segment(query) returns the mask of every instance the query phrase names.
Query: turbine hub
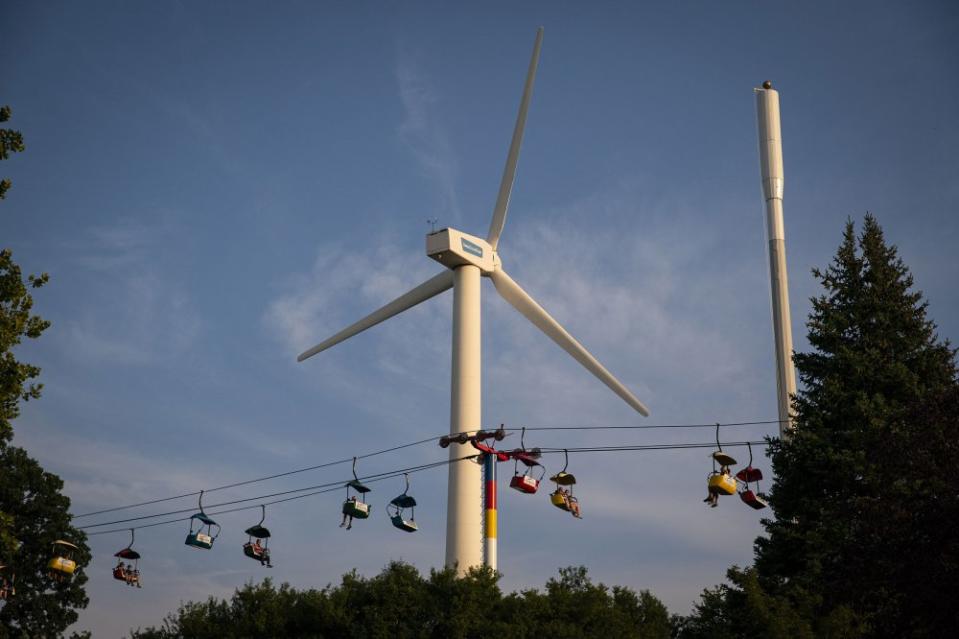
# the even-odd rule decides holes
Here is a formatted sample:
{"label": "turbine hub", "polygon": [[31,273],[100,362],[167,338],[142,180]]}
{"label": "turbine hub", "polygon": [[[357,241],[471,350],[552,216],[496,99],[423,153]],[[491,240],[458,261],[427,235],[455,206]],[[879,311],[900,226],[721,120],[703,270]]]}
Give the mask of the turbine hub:
{"label": "turbine hub", "polygon": [[484,239],[450,228],[446,228],[430,233],[426,237],[426,255],[451,269],[466,265],[472,265],[478,267],[483,275],[490,275],[499,265],[499,258],[492,246]]}

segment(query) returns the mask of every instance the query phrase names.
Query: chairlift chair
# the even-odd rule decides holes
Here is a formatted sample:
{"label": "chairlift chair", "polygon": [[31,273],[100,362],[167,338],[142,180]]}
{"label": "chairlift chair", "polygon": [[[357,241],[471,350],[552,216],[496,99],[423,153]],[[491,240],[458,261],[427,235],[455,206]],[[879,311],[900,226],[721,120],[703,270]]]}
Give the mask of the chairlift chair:
{"label": "chairlift chair", "polygon": [[76,569],[76,564],[75,557],[78,550],[77,546],[64,540],[57,540],[52,543],[52,558],[48,561],[47,566],[50,571],[50,576],[56,580],[61,581],[73,575]]}
{"label": "chairlift chair", "polygon": [[[221,530],[219,525],[204,513],[202,506],[202,501],[203,491],[201,490],[199,498],[199,512],[191,516],[189,531],[184,544],[199,549],[211,549],[215,540],[218,536]],[[215,526],[216,531],[212,530]]]}
{"label": "chairlift chair", "polygon": [[[528,466],[523,474],[519,474],[516,466],[514,466],[514,475],[510,481],[510,487],[523,493],[528,494],[535,494],[537,491],[545,475],[546,469],[540,464],[534,462],[533,466]],[[539,476],[535,477],[532,472],[535,467],[539,468]]]}
{"label": "chairlift chair", "polygon": [[[556,474],[550,477],[550,480],[556,484],[556,490],[550,494],[550,500],[553,505],[579,518],[578,500],[573,494],[573,487],[576,483],[576,479],[574,475],[566,471],[568,464],[568,451],[564,449],[565,461],[563,469]],[[569,487],[567,491],[562,488],[565,486]]]}
{"label": "chairlift chair", "polygon": [[[141,587],[140,582],[140,575],[138,567],[138,561],[141,556],[138,552],[132,549],[135,538],[135,529],[131,529],[131,539],[129,545],[113,555],[121,560],[113,570],[112,574],[115,579],[123,581],[130,586]],[[122,560],[124,559],[133,562],[132,568],[128,569],[124,568]]]}
{"label": "chairlift chair", "polygon": [[[269,530],[262,525],[265,520],[265,505],[261,505],[261,520],[255,525],[245,530],[245,532],[248,536],[248,541],[243,544],[243,549],[244,555],[259,562],[266,567],[273,568],[270,559],[269,541],[271,534]],[[263,543],[258,543],[261,539]]]}
{"label": "chairlift chair", "polygon": [[[387,507],[388,512],[393,526],[400,530],[407,532],[414,532],[418,530],[418,526],[415,521],[415,507],[417,503],[414,497],[408,495],[410,485],[408,474],[404,473],[406,484],[406,488],[403,493],[392,499]],[[410,508],[410,518],[406,520],[404,511]]]}
{"label": "chairlift chair", "polygon": [[[753,457],[751,448],[751,444],[747,442],[750,458],[749,463],[746,468],[739,471],[736,476],[744,485],[744,489],[739,492],[739,496],[743,502],[754,509],[759,510],[766,508],[769,505],[765,498],[759,491],[759,482],[763,477],[761,470],[752,466]],[[757,484],[755,493],[749,486],[750,482]]]}
{"label": "chairlift chair", "polygon": [[732,476],[723,474],[714,470],[709,474],[708,481],[708,488],[710,492],[725,495],[731,495],[736,493],[737,484],[735,480]]}
{"label": "chairlift chair", "polygon": [[[510,481],[510,487],[525,494],[535,494],[546,473],[545,467],[538,461],[541,456],[540,448],[536,448],[529,450],[525,450],[525,426],[521,434],[521,448],[512,451],[511,455],[514,460],[514,475]],[[525,467],[524,474],[519,474],[518,463],[523,463]],[[533,469],[538,467],[540,472],[538,478],[533,475]]]}
{"label": "chairlift chair", "polygon": [[[365,519],[369,517],[371,512],[370,505],[363,500],[363,496],[372,490],[360,482],[356,473],[356,464],[357,458],[353,457],[353,471],[354,479],[346,483],[347,496],[342,507],[342,514],[358,519]],[[351,495],[351,489],[357,493],[356,495]]]}
{"label": "chairlift chair", "polygon": [[[716,427],[716,441],[718,450],[712,452],[710,456],[713,462],[713,470],[709,473],[707,482],[708,486],[708,490],[711,495],[731,495],[736,493],[737,484],[735,479],[728,471],[728,467],[736,464],[738,462],[731,456],[722,450],[721,444],[719,438],[719,430],[720,426],[717,422]],[[717,464],[724,470],[719,470],[715,469]]]}

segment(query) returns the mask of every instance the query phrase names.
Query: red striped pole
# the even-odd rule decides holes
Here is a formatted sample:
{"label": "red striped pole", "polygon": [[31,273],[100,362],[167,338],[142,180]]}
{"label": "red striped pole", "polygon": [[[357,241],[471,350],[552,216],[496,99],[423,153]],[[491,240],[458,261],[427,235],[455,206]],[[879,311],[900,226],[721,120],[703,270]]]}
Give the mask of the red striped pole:
{"label": "red striped pole", "polygon": [[484,546],[484,565],[496,570],[497,566],[497,517],[496,456],[489,454],[483,454],[485,523]]}

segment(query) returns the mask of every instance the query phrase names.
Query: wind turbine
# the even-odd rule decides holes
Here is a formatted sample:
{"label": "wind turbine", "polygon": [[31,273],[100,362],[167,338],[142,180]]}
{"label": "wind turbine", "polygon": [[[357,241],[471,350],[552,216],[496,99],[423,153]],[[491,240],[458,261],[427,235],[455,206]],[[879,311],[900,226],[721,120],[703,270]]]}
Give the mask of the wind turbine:
{"label": "wind turbine", "polygon": [[[481,428],[481,336],[480,277],[488,277],[505,300],[638,412],[646,417],[649,411],[639,400],[511,278],[503,268],[497,247],[504,228],[543,38],[543,29],[539,27],[516,122],[487,238],[483,239],[452,228],[431,232],[426,236],[426,254],[447,269],[298,356],[298,361],[302,361],[453,287],[451,399],[450,432],[454,434],[464,432],[473,433]],[[479,464],[455,463],[449,466],[446,554],[446,566],[456,566],[460,573],[483,563],[482,540],[482,483]],[[450,456],[453,460],[458,452],[451,446]]]}

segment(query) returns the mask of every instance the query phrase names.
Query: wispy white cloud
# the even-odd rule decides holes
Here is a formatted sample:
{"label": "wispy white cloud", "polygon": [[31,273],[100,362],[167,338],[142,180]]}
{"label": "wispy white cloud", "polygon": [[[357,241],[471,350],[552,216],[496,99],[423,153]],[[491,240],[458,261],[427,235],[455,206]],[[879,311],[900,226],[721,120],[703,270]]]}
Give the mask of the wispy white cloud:
{"label": "wispy white cloud", "polygon": [[74,263],[88,272],[90,294],[62,325],[62,329],[55,333],[64,342],[64,348],[71,356],[93,362],[129,365],[144,365],[166,360],[189,349],[201,332],[202,322],[191,301],[186,284],[173,269],[164,270],[162,265],[172,258],[164,252],[176,230],[162,221],[153,226],[122,219],[112,226],[91,228],[81,242],[71,244]]}
{"label": "wispy white cloud", "polygon": [[[61,431],[55,433],[48,428],[30,428],[18,433],[16,444],[34,451],[41,462],[47,464],[46,452],[69,451],[67,455],[59,454],[48,463],[55,462],[58,473],[65,477],[65,490],[73,499],[72,511],[78,513],[110,506],[132,503],[168,495],[184,494],[208,486],[211,475],[228,481],[235,476],[236,470],[226,465],[210,465],[206,468],[192,468],[179,460],[141,453],[122,442],[98,441]],[[86,525],[94,520],[77,520],[76,525]],[[181,508],[185,505],[181,502],[171,502],[173,508]],[[121,512],[117,518],[129,515]]]}
{"label": "wispy white cloud", "polygon": [[[374,238],[361,254],[335,244],[321,246],[311,271],[283,278],[277,295],[264,312],[263,323],[266,331],[283,345],[291,356],[327,338],[436,274],[440,268],[419,254],[403,254],[390,242]],[[353,399],[361,406],[394,422],[397,413],[422,414],[422,410],[412,410],[411,401],[415,401],[404,387],[409,384],[424,385],[438,390],[447,388],[450,341],[450,293],[445,293],[386,321],[309,361],[310,379],[324,390]],[[362,351],[368,359],[361,364],[349,354]],[[371,389],[375,389],[376,402],[369,402]]]}
{"label": "wispy white cloud", "polygon": [[[719,240],[705,231],[689,235],[680,222],[683,213],[645,201],[635,186],[627,184],[535,216],[533,223],[515,218],[501,248],[505,269],[542,305],[620,379],[650,405],[653,412],[661,416],[690,403],[690,397],[710,393],[734,397],[749,392],[749,361],[742,340],[750,334],[745,326],[729,332],[729,320],[739,314],[735,291],[739,268],[736,258],[721,264],[706,258]],[[607,390],[509,306],[499,300],[487,306],[493,317],[488,335],[500,341],[487,364],[491,383],[506,402],[526,406],[535,396],[542,419],[617,419],[629,415]],[[598,209],[606,218],[627,221],[612,227],[597,227],[590,222]]]}
{"label": "wispy white cloud", "polygon": [[424,176],[432,182],[437,192],[438,203],[436,209],[437,213],[450,218],[455,224],[460,221],[461,214],[456,189],[458,165],[446,131],[433,111],[438,101],[438,95],[422,67],[418,65],[409,51],[401,49],[398,55],[396,74],[400,98],[404,109],[404,118],[397,133],[416,159]]}

